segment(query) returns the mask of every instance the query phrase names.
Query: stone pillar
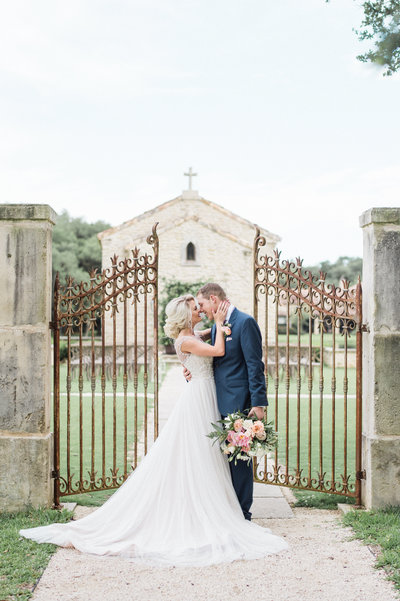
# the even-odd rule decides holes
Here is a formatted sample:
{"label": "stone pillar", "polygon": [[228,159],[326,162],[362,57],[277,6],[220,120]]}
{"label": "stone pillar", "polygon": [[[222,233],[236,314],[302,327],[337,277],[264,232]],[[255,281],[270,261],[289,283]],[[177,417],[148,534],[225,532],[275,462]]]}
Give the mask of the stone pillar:
{"label": "stone pillar", "polygon": [[30,506],[50,506],[51,500],[52,436],[50,432],[51,396],[51,340],[49,326],[51,307],[52,228],[57,214],[47,205],[0,205],[0,441],[0,511],[8,512],[20,510]]}
{"label": "stone pillar", "polygon": [[391,505],[400,505],[400,208],[373,208],[363,213],[360,218],[360,225],[363,229],[364,246],[363,257],[363,321],[369,331],[363,335],[363,467],[366,471],[366,479],[362,482],[362,503],[368,508],[379,508]]}

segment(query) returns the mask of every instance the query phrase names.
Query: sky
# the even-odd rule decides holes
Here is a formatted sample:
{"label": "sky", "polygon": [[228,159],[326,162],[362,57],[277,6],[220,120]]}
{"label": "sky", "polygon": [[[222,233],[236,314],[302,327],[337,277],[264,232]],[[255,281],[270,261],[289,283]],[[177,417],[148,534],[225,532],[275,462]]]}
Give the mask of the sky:
{"label": "sky", "polygon": [[284,257],[302,257],[307,265],[344,256],[362,256],[362,240],[358,216],[370,207],[400,206],[400,76],[383,77],[381,69],[358,62],[355,56],[366,49],[353,31],[362,21],[361,2],[347,0],[170,0],[36,0],[13,0],[0,6],[0,203],[46,203],[59,213],[65,208],[73,216],[116,225],[179,195],[188,186],[184,174],[190,165],[197,174],[193,186],[200,195],[281,236],[280,248]]}

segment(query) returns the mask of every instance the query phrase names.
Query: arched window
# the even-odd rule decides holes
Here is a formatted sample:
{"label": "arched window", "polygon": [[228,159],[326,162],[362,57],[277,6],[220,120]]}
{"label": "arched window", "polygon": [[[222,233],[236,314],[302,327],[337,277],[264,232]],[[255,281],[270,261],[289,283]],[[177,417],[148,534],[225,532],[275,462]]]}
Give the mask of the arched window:
{"label": "arched window", "polygon": [[187,245],[186,250],[186,260],[189,261],[195,261],[196,259],[196,253],[194,244],[191,242],[190,241]]}

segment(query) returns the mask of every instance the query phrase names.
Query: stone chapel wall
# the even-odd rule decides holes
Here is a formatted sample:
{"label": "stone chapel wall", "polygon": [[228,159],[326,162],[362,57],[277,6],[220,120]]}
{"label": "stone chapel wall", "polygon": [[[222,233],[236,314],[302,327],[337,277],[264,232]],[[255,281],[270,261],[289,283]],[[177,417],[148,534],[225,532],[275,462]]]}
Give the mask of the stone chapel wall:
{"label": "stone chapel wall", "polygon": [[[253,312],[253,253],[252,248],[254,236],[253,228],[224,209],[220,210],[199,200],[179,200],[168,207],[152,211],[142,216],[129,225],[123,225],[109,237],[102,240],[103,250],[103,266],[109,265],[109,257],[115,253],[121,256],[129,256],[130,249],[137,245],[142,252],[151,252],[145,241],[155,222],[159,221],[158,231],[159,239],[159,298],[163,293],[163,278],[191,282],[200,280],[207,281],[216,281],[222,285],[231,301],[240,309],[250,314]],[[188,263],[185,259],[185,248],[190,241],[195,245],[196,260]],[[132,344],[133,328],[132,310],[128,316],[129,339],[128,344]],[[121,340],[123,329],[123,317],[121,313],[117,319],[117,336]],[[272,253],[277,237],[273,237],[267,244],[268,251]],[[142,323],[138,322],[139,344],[142,344],[143,334]],[[112,336],[110,327],[107,336]]]}

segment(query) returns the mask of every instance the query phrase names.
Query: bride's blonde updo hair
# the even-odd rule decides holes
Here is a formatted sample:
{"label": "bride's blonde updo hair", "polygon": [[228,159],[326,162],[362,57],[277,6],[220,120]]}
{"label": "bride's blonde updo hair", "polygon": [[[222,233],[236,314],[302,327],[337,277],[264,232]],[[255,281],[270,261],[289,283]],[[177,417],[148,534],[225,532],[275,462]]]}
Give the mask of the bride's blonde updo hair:
{"label": "bride's blonde updo hair", "polygon": [[169,338],[176,339],[178,335],[183,329],[191,327],[191,322],[192,312],[190,304],[190,300],[195,300],[193,295],[188,294],[172,299],[166,307],[166,314],[167,318],[164,327],[164,332]]}

